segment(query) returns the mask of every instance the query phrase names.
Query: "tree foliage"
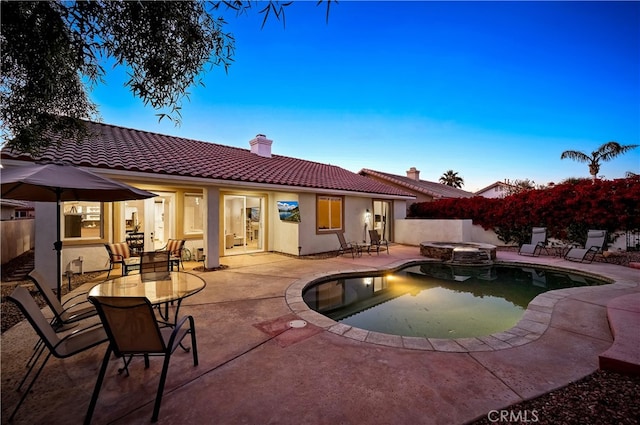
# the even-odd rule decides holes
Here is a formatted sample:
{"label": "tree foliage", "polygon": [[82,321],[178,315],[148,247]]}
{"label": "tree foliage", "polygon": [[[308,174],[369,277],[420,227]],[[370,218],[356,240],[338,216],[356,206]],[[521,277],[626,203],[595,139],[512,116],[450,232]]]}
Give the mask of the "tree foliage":
{"label": "tree foliage", "polygon": [[596,150],[589,155],[581,151],[569,150],[562,152],[561,159],[569,158],[579,162],[588,163],[589,168],[589,172],[595,182],[600,169],[601,162],[605,161],[609,161],[616,157],[629,151],[639,146],[640,145],[622,145],[614,141],[610,141],[602,145]]}
{"label": "tree foliage", "polygon": [[[225,19],[213,16],[223,8],[245,13],[260,4],[265,23],[270,17],[284,21],[284,9],[293,2],[222,1],[218,2],[188,1],[59,1],[11,2],[2,0],[1,4],[2,28],[0,43],[2,54],[0,82],[0,116],[3,138],[7,147],[22,152],[36,154],[49,145],[62,139],[76,139],[86,136],[81,119],[98,120],[98,107],[89,99],[88,90],[102,82],[106,72],[102,65],[111,60],[128,70],[127,86],[134,95],[158,111],[159,119],[167,118],[179,124],[181,120],[180,112],[183,99],[188,98],[189,88],[202,83],[202,72],[218,66],[227,70],[233,61],[234,39],[232,34],[225,32]],[[50,134],[62,136],[54,140]],[[331,0],[327,4],[327,14]]]}
{"label": "tree foliage", "polygon": [[458,172],[454,172],[453,170],[448,170],[440,177],[439,182],[445,185],[457,188],[461,188],[464,184],[464,180],[462,177],[458,176]]}
{"label": "tree foliage", "polygon": [[527,178],[523,179],[516,179],[512,181],[508,179],[504,180],[506,185],[502,189],[505,195],[503,196],[507,196],[522,192],[529,190],[538,189],[543,189],[546,187],[543,185],[538,185],[533,181]]}
{"label": "tree foliage", "polygon": [[532,227],[546,227],[550,237],[565,241],[585,243],[588,229],[606,229],[611,236],[620,231],[640,229],[640,177],[631,177],[626,179],[590,181],[586,179],[572,183],[559,184],[549,188],[528,190],[503,198],[486,198],[480,197],[438,200],[433,202],[414,203],[410,206],[409,217],[416,218],[447,219],[472,219],[474,223],[493,230],[503,242],[521,244],[530,241]]}

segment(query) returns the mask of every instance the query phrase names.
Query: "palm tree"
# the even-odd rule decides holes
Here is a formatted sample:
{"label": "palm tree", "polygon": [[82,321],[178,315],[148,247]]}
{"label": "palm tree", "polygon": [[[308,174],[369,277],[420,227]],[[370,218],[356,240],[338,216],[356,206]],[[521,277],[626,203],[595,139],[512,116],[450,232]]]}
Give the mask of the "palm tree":
{"label": "palm tree", "polygon": [[448,170],[440,177],[439,182],[443,184],[457,188],[461,188],[464,184],[464,179],[458,176],[458,173],[452,170]]}
{"label": "palm tree", "polygon": [[581,151],[569,150],[562,152],[561,159],[569,158],[581,162],[589,163],[589,172],[591,175],[594,182],[600,169],[600,161],[608,161],[639,146],[640,145],[621,145],[617,142],[611,141],[600,146],[597,150],[592,152],[590,156]]}

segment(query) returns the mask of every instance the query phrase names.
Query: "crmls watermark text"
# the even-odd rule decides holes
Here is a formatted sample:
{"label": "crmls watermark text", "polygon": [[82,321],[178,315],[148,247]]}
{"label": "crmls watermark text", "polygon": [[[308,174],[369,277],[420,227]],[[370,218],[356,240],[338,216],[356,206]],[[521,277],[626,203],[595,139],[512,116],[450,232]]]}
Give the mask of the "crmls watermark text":
{"label": "crmls watermark text", "polygon": [[488,413],[487,417],[490,422],[495,423],[501,422],[518,423],[535,423],[539,421],[538,413],[535,409],[533,410],[492,410]]}

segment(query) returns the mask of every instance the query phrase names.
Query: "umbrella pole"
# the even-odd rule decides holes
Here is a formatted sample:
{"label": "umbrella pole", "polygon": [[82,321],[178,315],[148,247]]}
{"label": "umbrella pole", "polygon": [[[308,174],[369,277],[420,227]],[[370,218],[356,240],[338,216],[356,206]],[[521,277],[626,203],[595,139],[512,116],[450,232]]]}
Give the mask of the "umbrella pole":
{"label": "umbrella pole", "polygon": [[61,252],[62,248],[61,233],[61,220],[60,211],[61,203],[60,199],[61,195],[61,189],[57,187],[56,191],[57,197],[57,203],[56,201],[57,209],[56,213],[57,219],[57,239],[54,243],[54,250],[56,250],[57,274],[56,278],[57,284],[57,297],[60,302],[61,300]]}

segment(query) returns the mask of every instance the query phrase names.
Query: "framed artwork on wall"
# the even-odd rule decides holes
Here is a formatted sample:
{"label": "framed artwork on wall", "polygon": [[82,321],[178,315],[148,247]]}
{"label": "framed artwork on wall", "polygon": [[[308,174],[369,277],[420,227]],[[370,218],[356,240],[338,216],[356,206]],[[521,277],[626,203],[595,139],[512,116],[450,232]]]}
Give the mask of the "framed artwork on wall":
{"label": "framed artwork on wall", "polygon": [[299,208],[298,201],[277,201],[279,216],[281,221],[294,222],[299,222],[301,221]]}

